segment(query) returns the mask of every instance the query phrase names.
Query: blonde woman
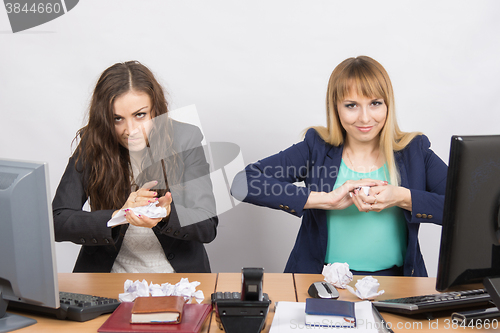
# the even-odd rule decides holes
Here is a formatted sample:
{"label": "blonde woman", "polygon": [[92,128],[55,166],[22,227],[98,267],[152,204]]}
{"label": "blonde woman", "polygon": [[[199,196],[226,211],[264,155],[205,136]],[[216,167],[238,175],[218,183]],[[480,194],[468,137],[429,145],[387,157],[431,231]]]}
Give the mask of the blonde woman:
{"label": "blonde woman", "polygon": [[[354,274],[428,276],[418,242],[419,223],[441,224],[446,182],[447,166],[430,148],[429,139],[420,133],[404,133],[397,126],[392,85],[387,72],[379,63],[370,57],[360,56],[344,60],[335,68],[329,80],[326,103],[327,108],[327,127],[316,127],[308,129],[303,141],[279,153],[249,165],[234,178],[231,192],[239,200],[284,211],[303,218],[296,242],[285,268],[285,272],[310,273],[321,273],[324,263],[347,262]],[[294,183],[304,181],[305,187],[298,187]]]}

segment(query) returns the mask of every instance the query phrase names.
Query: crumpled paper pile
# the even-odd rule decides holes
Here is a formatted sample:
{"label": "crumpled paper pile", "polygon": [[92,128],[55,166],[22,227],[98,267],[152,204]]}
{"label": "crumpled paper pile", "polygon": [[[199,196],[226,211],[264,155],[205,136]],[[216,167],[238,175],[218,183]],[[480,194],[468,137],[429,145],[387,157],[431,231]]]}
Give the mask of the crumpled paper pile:
{"label": "crumpled paper pile", "polygon": [[160,284],[162,285],[150,283],[149,286],[146,280],[141,281],[137,280],[135,282],[131,280],[126,280],[124,284],[124,293],[119,294],[119,300],[122,302],[133,302],[137,297],[160,296],[183,296],[187,301],[193,298],[200,304],[204,299],[204,295],[202,290],[196,290],[196,287],[200,285],[200,282],[196,281],[191,282],[186,278],[182,278],[177,284],[173,285],[169,283]]}

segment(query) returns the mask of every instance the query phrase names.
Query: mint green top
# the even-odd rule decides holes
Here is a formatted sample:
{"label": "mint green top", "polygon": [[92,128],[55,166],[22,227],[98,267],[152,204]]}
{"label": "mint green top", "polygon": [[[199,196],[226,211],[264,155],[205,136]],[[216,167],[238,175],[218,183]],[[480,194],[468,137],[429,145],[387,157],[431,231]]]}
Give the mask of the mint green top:
{"label": "mint green top", "polygon": [[[391,207],[378,212],[360,212],[354,204],[343,210],[327,210],[328,242],[325,263],[344,262],[349,264],[350,269],[361,271],[376,271],[390,268],[395,265],[402,267],[407,247],[407,235],[406,222],[402,209],[398,207]],[[374,171],[366,173],[361,173],[351,170],[342,160],[334,188],[339,188],[346,180],[366,178],[381,180],[387,180],[388,170],[386,165]]]}

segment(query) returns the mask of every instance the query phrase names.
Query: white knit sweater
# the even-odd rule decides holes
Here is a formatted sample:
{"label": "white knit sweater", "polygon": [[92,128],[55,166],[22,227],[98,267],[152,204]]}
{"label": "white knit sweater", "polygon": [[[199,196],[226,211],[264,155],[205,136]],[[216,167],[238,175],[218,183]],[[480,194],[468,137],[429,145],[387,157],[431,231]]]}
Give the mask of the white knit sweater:
{"label": "white knit sweater", "polygon": [[152,229],[143,227],[138,227],[133,225],[129,225],[123,240],[120,250],[111,270],[112,273],[174,273],[175,271],[167,259],[161,245]]}

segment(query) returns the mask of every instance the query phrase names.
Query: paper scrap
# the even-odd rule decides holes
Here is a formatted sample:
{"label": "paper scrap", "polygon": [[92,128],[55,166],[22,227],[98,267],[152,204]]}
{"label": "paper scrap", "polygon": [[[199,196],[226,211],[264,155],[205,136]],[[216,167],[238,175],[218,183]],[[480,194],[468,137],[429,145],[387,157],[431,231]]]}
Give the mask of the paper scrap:
{"label": "paper scrap", "polygon": [[323,267],[322,273],[325,281],[330,283],[334,285],[334,286],[338,288],[345,289],[348,284],[353,280],[353,274],[349,269],[349,265],[346,263],[334,263],[332,264],[328,264]]}
{"label": "paper scrap", "polygon": [[[359,191],[363,190],[366,196],[370,196],[369,195],[370,186],[363,186],[361,187],[355,188]],[[350,197],[354,196],[352,192],[349,192]]]}
{"label": "paper scrap", "polygon": [[369,195],[370,186],[363,186],[359,189],[362,189],[364,192],[366,196],[370,196]]}
{"label": "paper scrap", "polygon": [[[135,213],[133,214],[146,216],[150,218],[162,218],[167,216],[167,212],[166,208],[156,205],[160,202],[156,201],[145,206],[137,207],[128,209]],[[109,228],[114,226],[128,223],[125,217],[125,210],[122,209],[112,218],[106,223]]]}
{"label": "paper scrap", "polygon": [[380,286],[377,279],[376,279],[371,276],[367,276],[362,279],[358,280],[355,286],[357,290],[355,291],[351,286],[347,286],[347,288],[351,293],[355,295],[359,298],[363,300],[369,300],[381,295],[385,292],[384,290],[378,291],[378,289]]}

